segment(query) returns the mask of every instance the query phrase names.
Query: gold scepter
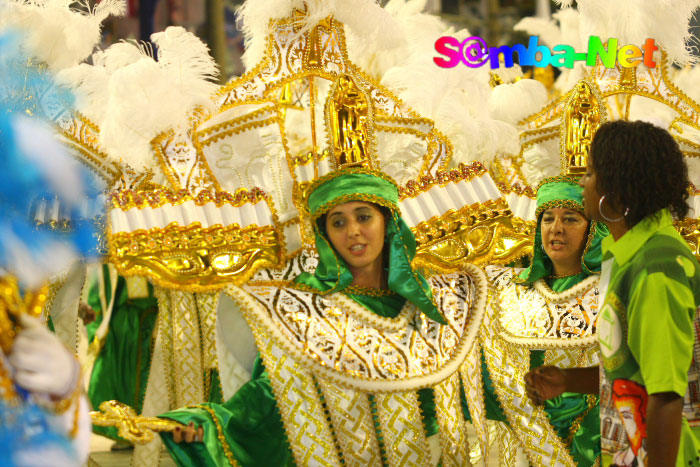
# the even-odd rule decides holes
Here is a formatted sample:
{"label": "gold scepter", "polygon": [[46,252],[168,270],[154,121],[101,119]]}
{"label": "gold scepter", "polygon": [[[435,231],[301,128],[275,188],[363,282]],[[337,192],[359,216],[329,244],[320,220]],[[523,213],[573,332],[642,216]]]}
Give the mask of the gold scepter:
{"label": "gold scepter", "polygon": [[119,437],[120,437],[134,444],[146,444],[153,440],[154,436],[154,432],[172,432],[178,427],[183,427],[184,425],[177,421],[154,417],[146,417],[138,415],[133,408],[119,401],[111,400],[102,402],[99,407],[99,411],[91,411],[90,415],[93,425],[105,427],[117,427]]}

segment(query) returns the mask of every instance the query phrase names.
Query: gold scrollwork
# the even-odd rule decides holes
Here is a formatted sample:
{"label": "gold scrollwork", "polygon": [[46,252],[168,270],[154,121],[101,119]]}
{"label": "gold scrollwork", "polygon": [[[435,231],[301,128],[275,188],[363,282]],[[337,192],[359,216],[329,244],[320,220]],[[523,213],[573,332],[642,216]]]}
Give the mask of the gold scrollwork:
{"label": "gold scrollwork", "polygon": [[501,199],[494,202],[479,203],[464,207],[457,211],[449,211],[442,216],[433,218],[418,225],[414,230],[418,244],[415,262],[418,265],[442,272],[456,271],[465,263],[473,263],[478,265],[493,264],[507,264],[531,253],[534,223],[521,220],[512,216],[505,200]]}
{"label": "gold scrollwork", "polygon": [[254,225],[242,228],[235,224],[227,227],[217,226],[204,229],[197,223],[184,227],[172,223],[164,229],[139,230],[132,232],[121,232],[110,236],[110,260],[117,268],[121,274],[126,276],[139,275],[148,277],[160,286],[192,292],[200,292],[216,290],[230,283],[243,284],[260,268],[278,266],[282,260],[283,246],[282,238],[274,227]]}

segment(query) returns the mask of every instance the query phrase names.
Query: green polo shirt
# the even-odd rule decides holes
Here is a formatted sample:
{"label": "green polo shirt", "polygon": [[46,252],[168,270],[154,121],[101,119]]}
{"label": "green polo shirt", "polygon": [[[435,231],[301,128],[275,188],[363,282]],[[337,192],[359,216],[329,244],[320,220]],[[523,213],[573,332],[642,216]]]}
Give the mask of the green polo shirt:
{"label": "green polo shirt", "polygon": [[[700,302],[700,266],[686,243],[674,227],[670,212],[664,209],[642,220],[615,242],[611,235],[603,240],[603,261],[613,258],[609,282],[598,323],[598,332],[603,366],[608,380],[613,384],[616,379],[625,380],[626,387],[640,388],[645,400],[651,393],[674,392],[683,397],[687,389],[687,374],[691,364],[695,340],[694,322],[697,306]],[[688,465],[686,457],[691,454],[693,461],[700,453],[696,448],[697,440],[684,418],[677,465]],[[602,465],[610,465],[611,458],[604,453]]]}

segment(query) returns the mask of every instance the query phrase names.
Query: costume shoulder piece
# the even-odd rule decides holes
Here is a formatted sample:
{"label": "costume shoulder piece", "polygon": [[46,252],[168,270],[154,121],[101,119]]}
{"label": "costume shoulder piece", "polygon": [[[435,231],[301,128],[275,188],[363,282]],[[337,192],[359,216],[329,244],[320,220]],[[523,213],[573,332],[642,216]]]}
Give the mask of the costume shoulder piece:
{"label": "costume shoulder piece", "polygon": [[519,269],[497,267],[488,267],[486,271],[492,288],[492,306],[497,318],[499,334],[504,340],[514,344],[531,348],[556,348],[585,347],[596,343],[596,320],[598,312],[598,276],[590,276],[564,292],[558,293],[552,291],[542,279],[531,285],[517,284],[511,280],[518,275]]}
{"label": "costume shoulder piece", "polygon": [[470,266],[468,272],[437,276],[429,280],[438,308],[449,324],[442,325],[428,318],[408,301],[396,318],[380,317],[342,293],[337,293],[323,296],[294,288],[294,284],[287,283],[280,287],[280,283],[227,288],[227,292],[245,311],[256,334],[261,334],[272,340],[302,366],[329,379],[358,389],[379,392],[405,391],[433,385],[456,372],[473,342],[480,325],[486,300],[486,279],[478,268]]}

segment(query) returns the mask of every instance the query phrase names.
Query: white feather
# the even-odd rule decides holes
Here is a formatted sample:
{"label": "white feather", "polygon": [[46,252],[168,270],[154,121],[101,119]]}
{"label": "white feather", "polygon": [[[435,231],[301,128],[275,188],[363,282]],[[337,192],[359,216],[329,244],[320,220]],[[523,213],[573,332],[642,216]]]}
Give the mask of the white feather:
{"label": "white feather", "polygon": [[79,11],[69,8],[73,2],[62,0],[45,0],[41,1],[11,0],[0,18],[0,28],[13,28],[23,30],[27,36],[24,46],[29,54],[48,64],[54,71],[76,65],[89,56],[100,39],[100,23],[110,14],[119,15],[124,13],[126,5],[125,0],[106,0],[92,12]]}
{"label": "white feather", "polygon": [[[100,125],[102,143],[108,154],[117,160],[121,158],[136,170],[156,165],[150,143],[160,133],[170,128],[188,127],[190,114],[197,107],[212,108],[211,95],[218,86],[209,80],[216,76],[217,68],[206,47],[197,37],[180,27],[171,27],[151,37],[159,49],[159,61],[142,54],[140,59],[116,70],[109,77],[107,111]],[[106,55],[104,61],[105,65],[114,66],[116,60],[129,58],[132,54],[119,49],[118,56]]]}
{"label": "white feather", "polygon": [[271,21],[288,17],[296,10],[305,11],[304,16],[296,23],[297,33],[301,34],[311,29],[320,21],[330,16],[345,24],[352,31],[366,40],[383,48],[391,48],[398,45],[400,32],[388,13],[378,5],[376,0],[299,0],[257,1],[247,0],[237,11],[245,40],[245,52],[242,58],[247,69],[251,68],[261,60],[265,52],[265,45],[272,26]]}
{"label": "white feather", "polygon": [[[506,123],[492,118],[488,111],[488,98],[490,91],[488,70],[463,67],[445,69],[435,66],[424,66],[431,58],[416,53],[401,65],[392,68],[386,72],[382,78],[382,84],[394,90],[400,99],[423,116],[435,120],[436,127],[451,140],[454,150],[453,163],[489,160],[500,152],[517,152],[518,138],[516,128]],[[466,32],[461,32],[460,37],[465,36]]]}
{"label": "white feather", "polygon": [[501,120],[510,124],[516,126],[519,121],[541,109],[547,103],[547,91],[543,84],[538,81],[530,79],[523,79],[511,84],[502,84],[494,88],[489,98],[489,109],[493,118]]}
{"label": "white feather", "polygon": [[520,20],[514,27],[514,31],[524,31],[533,36],[539,36],[541,44],[544,44],[550,47],[557,44],[560,44],[561,30],[557,23],[554,19],[547,19],[536,17],[527,17]]}
{"label": "white feather", "polygon": [[164,31],[152,35],[152,40],[158,47],[158,64],[174,79],[170,87],[174,86],[177,94],[186,102],[190,97],[193,101],[184,105],[188,107],[199,105],[210,106],[210,99],[202,99],[202,96],[208,96],[215,91],[217,86],[214,82],[218,77],[219,71],[215,61],[209,54],[209,49],[201,40],[181,27],[169,27]]}
{"label": "white feather", "polygon": [[667,52],[670,60],[680,64],[694,62],[686,43],[690,36],[689,23],[694,11],[700,6],[700,0],[663,0],[639,2],[638,0],[578,0],[577,5],[581,15],[580,32],[582,41],[587,41],[589,36],[598,36],[604,40],[611,37],[617,38],[619,46],[633,44],[641,47],[648,38],[653,38],[657,46],[663,47]]}
{"label": "white feather", "polygon": [[113,161],[126,163],[134,169],[139,170],[154,167],[156,162],[151,147],[151,141],[160,133],[170,128],[187,128],[192,111],[197,108],[210,109],[214,107],[211,96],[219,86],[213,81],[219,72],[203,41],[180,27],[169,27],[164,31],[153,35],[152,40],[158,47],[158,61],[151,57],[147,48],[130,42],[116,43],[106,50],[93,55],[93,65],[84,64],[69,69],[59,74],[60,81],[71,84],[77,94],[77,109],[95,122],[100,129],[100,145]]}

